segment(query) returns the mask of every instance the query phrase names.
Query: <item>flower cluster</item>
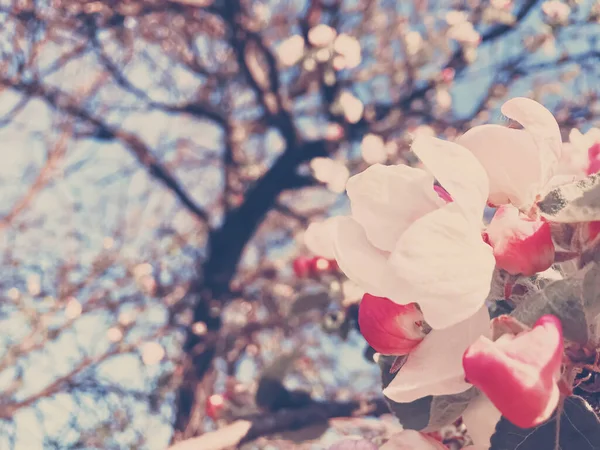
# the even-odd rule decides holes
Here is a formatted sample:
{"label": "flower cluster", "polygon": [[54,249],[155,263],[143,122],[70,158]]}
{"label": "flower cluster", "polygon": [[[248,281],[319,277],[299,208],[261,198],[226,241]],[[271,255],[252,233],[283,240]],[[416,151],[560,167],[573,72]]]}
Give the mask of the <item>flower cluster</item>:
{"label": "flower cluster", "polygon": [[[384,395],[395,402],[408,403],[427,396],[459,394],[475,386],[483,393],[464,413],[464,419],[477,446],[488,448],[490,435],[501,415],[519,427],[528,428],[546,421],[557,407],[560,395],[558,387],[563,373],[563,334],[560,320],[554,316],[542,316],[530,327],[525,326],[493,337],[487,302],[493,275],[499,271],[515,278],[533,276],[548,269],[554,264],[557,251],[550,224],[540,213],[538,203],[553,188],[585,176],[600,167],[600,146],[595,142],[587,147],[587,163],[578,165],[579,171],[564,172],[565,162],[572,157],[572,146],[563,145],[558,124],[552,114],[540,104],[527,98],[514,98],[502,105],[502,114],[522,127],[487,124],[475,127],[451,142],[420,134],[414,139],[412,150],[423,164],[424,169],[400,165],[374,165],[347,180],[346,189],[351,207],[351,215],[331,218],[310,229],[310,239],[330,253],[346,276],[366,291],[359,309],[359,328],[375,351],[385,355],[408,355],[399,372],[384,390]],[[490,223],[485,226],[482,214],[487,205],[497,209]],[[486,414],[473,413],[484,409]]]}

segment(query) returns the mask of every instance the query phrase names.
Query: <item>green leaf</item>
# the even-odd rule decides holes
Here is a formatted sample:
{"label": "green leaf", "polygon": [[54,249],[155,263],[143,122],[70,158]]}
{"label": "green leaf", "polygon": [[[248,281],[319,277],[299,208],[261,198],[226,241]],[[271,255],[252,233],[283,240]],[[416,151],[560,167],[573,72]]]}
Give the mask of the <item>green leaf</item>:
{"label": "green leaf", "polygon": [[436,431],[447,425],[454,423],[463,413],[471,401],[481,394],[476,387],[472,387],[464,392],[456,394],[440,396],[434,396],[430,406],[430,416],[428,426],[422,431]]}
{"label": "green leaf", "polygon": [[593,263],[586,272],[583,281],[583,303],[585,311],[589,321],[593,321],[600,313],[600,265]]}
{"label": "green leaf", "polygon": [[323,291],[324,292],[308,293],[302,294],[296,297],[290,308],[289,315],[299,315],[307,312],[311,310],[325,311],[331,302],[331,298],[327,292]]}
{"label": "green leaf", "polygon": [[[560,450],[600,450],[600,421],[587,402],[581,397],[573,396],[566,399],[560,421],[559,436]],[[537,428],[527,429],[518,428],[503,417],[499,422],[491,439],[491,450],[551,450],[555,449],[556,431],[556,415]]]}
{"label": "green leaf", "polygon": [[542,316],[546,314],[552,314],[560,318],[563,328],[564,336],[571,341],[583,344],[587,343],[589,338],[588,325],[583,303],[581,280],[573,279],[565,279],[552,282],[532,295],[522,300],[511,315],[528,326],[532,326]]}
{"label": "green leaf", "polygon": [[558,187],[549,192],[538,204],[539,209],[544,217],[554,222],[565,223],[587,222],[600,220],[600,175],[591,175],[585,179]]}

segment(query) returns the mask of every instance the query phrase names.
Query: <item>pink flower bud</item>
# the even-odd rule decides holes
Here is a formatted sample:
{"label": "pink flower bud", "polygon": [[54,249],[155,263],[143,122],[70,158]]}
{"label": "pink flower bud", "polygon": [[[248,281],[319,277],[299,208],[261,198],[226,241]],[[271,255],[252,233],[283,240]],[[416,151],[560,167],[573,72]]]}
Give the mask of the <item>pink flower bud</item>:
{"label": "pink flower bud", "polygon": [[507,420],[522,428],[534,427],[548,419],[556,407],[560,396],[557,381],[559,380],[563,354],[562,328],[559,319],[551,315],[545,315],[540,318],[531,330],[516,334],[504,334],[494,342],[482,336],[465,351],[463,358],[463,367],[468,381],[483,391],[486,395]]}
{"label": "pink flower bud", "polygon": [[317,256],[310,260],[310,271],[312,275],[317,275],[325,273],[332,271],[332,266],[331,261],[325,258]]}
{"label": "pink flower bud", "polygon": [[600,142],[597,142],[591,146],[588,150],[588,160],[587,175],[591,175],[596,173],[600,171]]}
{"label": "pink flower bud", "polygon": [[298,256],[293,262],[293,268],[294,272],[299,278],[303,278],[309,276],[311,272],[312,259],[304,256]]}
{"label": "pink flower bud", "polygon": [[358,318],[359,328],[365,339],[376,351],[385,355],[402,355],[407,354],[421,342],[425,336],[422,328],[423,316],[415,303],[400,305],[386,298],[365,294],[360,304]]}
{"label": "pink flower bud", "polygon": [[484,241],[489,243],[492,247],[497,266],[513,275],[520,274],[531,276],[547,269],[554,263],[555,249],[552,240],[550,226],[546,221],[532,219],[520,214],[517,209],[509,205],[505,205],[498,208],[490,224],[486,230],[487,238],[484,237]]}

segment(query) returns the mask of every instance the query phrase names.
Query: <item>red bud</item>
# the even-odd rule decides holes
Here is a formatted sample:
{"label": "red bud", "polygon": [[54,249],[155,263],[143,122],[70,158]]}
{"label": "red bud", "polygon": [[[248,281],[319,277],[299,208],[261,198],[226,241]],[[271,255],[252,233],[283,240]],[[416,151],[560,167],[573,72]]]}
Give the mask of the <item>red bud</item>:
{"label": "red bud", "polygon": [[422,330],[423,316],[415,303],[400,305],[386,298],[365,294],[359,306],[358,322],[360,330],[366,340],[376,351],[385,355],[402,355],[407,354],[417,346],[426,335]]}
{"label": "red bud", "polygon": [[296,275],[301,278],[307,277],[311,272],[311,265],[312,267],[311,259],[303,256],[298,256],[293,262],[293,269]]}
{"label": "red bud", "polygon": [[498,267],[513,275],[520,274],[531,276],[547,269],[554,263],[555,250],[549,224],[545,221],[532,219],[520,214],[517,209],[509,205],[505,205],[498,208],[490,224],[486,229],[487,241],[492,247],[496,262]]}
{"label": "red bud", "polygon": [[600,142],[597,142],[588,149],[588,160],[587,175],[591,175],[596,173],[600,171]]}
{"label": "red bud", "polygon": [[313,257],[310,262],[310,268],[311,274],[316,275],[323,273],[330,272],[332,269],[331,261],[325,258],[319,256]]}
{"label": "red bud", "polygon": [[205,408],[207,416],[214,420],[220,417],[224,409],[225,405],[225,396],[217,394],[212,394],[206,401],[206,406]]}
{"label": "red bud", "polygon": [[516,334],[504,334],[494,342],[482,336],[465,351],[463,358],[463,366],[467,380],[484,392],[504,417],[514,424],[522,428],[529,428],[540,424],[549,418],[558,404],[559,390],[557,383],[559,379],[564,347],[563,346],[562,329],[559,319],[551,315],[545,315],[539,319],[531,330]]}

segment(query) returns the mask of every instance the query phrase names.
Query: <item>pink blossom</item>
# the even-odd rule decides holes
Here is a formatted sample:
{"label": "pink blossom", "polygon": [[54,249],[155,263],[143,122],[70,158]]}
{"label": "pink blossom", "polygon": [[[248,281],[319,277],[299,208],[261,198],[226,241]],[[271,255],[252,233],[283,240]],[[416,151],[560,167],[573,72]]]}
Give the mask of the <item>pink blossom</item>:
{"label": "pink blossom", "polygon": [[[350,179],[347,184],[347,192],[351,202],[352,216],[335,218],[334,251],[340,268],[351,280],[373,295],[388,298],[401,305],[418,303],[429,326],[439,329],[451,326],[468,318],[480,309],[488,293],[494,262],[491,248],[481,240],[482,218],[488,192],[488,180],[484,170],[471,153],[459,145],[427,136],[418,136],[413,143],[413,150],[431,173],[404,165],[388,166],[376,164]],[[437,195],[433,187],[434,175],[454,202],[447,203]]]}
{"label": "pink blossom", "polygon": [[558,404],[559,396],[559,389],[557,385],[560,375],[563,353],[562,329],[559,319],[551,315],[545,315],[537,321],[532,330],[523,332],[516,335],[504,334],[494,342],[485,337],[480,338],[468,348],[463,357],[463,364],[467,379],[484,392],[507,420],[522,428],[529,428],[540,424],[549,418]]}
{"label": "pink blossom", "polygon": [[367,341],[376,351],[385,355],[403,355],[408,353],[420,343],[425,336],[423,329],[423,315],[415,304],[399,305],[386,298],[365,294],[360,304],[358,318],[358,322],[361,333]]}
{"label": "pink blossom", "polygon": [[505,205],[498,208],[490,224],[486,230],[486,237],[493,250],[497,266],[513,275],[520,274],[531,276],[547,269],[554,263],[555,250],[549,225],[545,220],[537,219],[531,219],[521,213],[514,207],[510,205]]}
{"label": "pink blossom", "polygon": [[504,115],[520,123],[525,129],[516,129],[491,124],[474,127],[459,138],[458,143],[472,151],[486,171],[489,178],[489,201],[495,205],[512,204],[520,209],[528,211],[547,190],[547,185],[558,170],[562,149],[562,142],[559,128],[555,119],[549,111],[539,103],[527,98],[515,98],[505,102],[501,109]]}
{"label": "pink blossom", "polygon": [[403,430],[402,432],[392,435],[390,438],[379,450],[448,450],[447,447],[435,439],[422,433],[412,430]]}

